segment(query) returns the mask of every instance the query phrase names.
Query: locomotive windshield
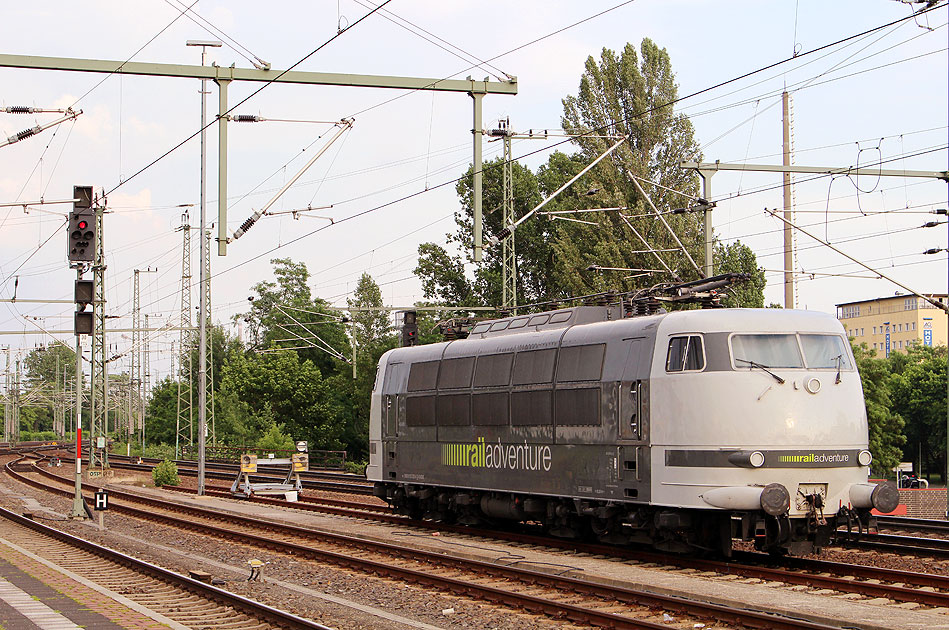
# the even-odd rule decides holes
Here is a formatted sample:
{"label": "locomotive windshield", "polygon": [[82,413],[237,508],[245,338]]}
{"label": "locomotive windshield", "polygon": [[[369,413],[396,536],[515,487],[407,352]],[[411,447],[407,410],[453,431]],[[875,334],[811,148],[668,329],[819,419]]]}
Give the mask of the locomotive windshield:
{"label": "locomotive windshield", "polygon": [[834,335],[802,334],[800,337],[805,356],[806,362],[809,368],[818,369],[838,369],[851,370],[851,365],[849,357],[845,349],[843,340],[840,336]]}
{"label": "locomotive windshield", "polygon": [[752,362],[773,368],[803,368],[804,364],[795,334],[741,334],[732,337],[732,349],[734,358],[748,364]]}
{"label": "locomotive windshield", "polygon": [[817,334],[736,334],[731,339],[732,356],[739,368],[756,363],[771,368],[799,368],[852,370],[852,365],[843,340],[839,335]]}

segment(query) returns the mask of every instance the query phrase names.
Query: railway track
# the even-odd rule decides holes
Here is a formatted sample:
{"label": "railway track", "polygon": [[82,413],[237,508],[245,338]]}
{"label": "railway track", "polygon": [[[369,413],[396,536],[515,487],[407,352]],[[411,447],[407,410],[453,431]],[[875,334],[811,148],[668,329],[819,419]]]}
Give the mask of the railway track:
{"label": "railway track", "polygon": [[[870,597],[882,597],[896,601],[949,608],[949,577],[924,573],[915,573],[877,567],[833,562],[810,558],[788,557],[777,559],[757,552],[736,552],[731,562],[690,557],[683,557],[629,548],[558,539],[528,531],[484,530],[470,527],[414,520],[391,512],[387,508],[340,500],[309,498],[297,503],[263,497],[253,497],[250,501],[292,509],[298,509],[429,530],[506,541],[514,543],[601,555],[617,559],[659,564],[673,568],[703,571],[830,590]],[[900,552],[902,545],[893,543],[876,548],[872,544],[858,545],[854,548]],[[73,483],[39,467],[38,472],[62,483]],[[230,491],[206,489],[207,494],[230,499]],[[179,492],[195,494],[194,489],[174,488]],[[916,553],[925,555],[926,549],[921,547]]]}
{"label": "railway track", "polygon": [[891,530],[912,531],[943,534],[944,535],[949,535],[949,521],[945,520],[927,519],[923,519],[898,516],[877,516],[877,522],[879,527]]}
{"label": "railway track", "polygon": [[[825,624],[697,601],[582,578],[456,556],[444,552],[420,549],[322,531],[315,531],[286,524],[132,495],[110,488],[110,508],[133,516],[227,540],[286,554],[296,559],[311,559],[322,565],[329,564],[405,582],[422,584],[435,589],[526,611],[595,626],[657,630],[669,625],[656,622],[667,612],[708,624],[716,622],[756,628],[831,628]],[[8,468],[7,472],[32,485],[44,485]],[[72,491],[55,489],[66,496]]]}
{"label": "railway track", "polygon": [[[319,471],[308,471],[300,474],[304,488],[368,495],[372,495],[372,484],[348,474]],[[157,460],[138,463],[122,456],[111,454],[110,459],[110,467],[120,469],[143,471],[150,471],[158,462]],[[239,468],[235,465],[223,464],[208,464],[204,477],[211,479],[233,481]],[[197,476],[196,463],[186,460],[176,460],[179,475],[193,477]],[[262,473],[257,473],[250,476],[256,481],[277,482],[284,480],[285,476]],[[60,458],[62,462],[74,462],[74,457],[63,454]]]}
{"label": "railway track", "polygon": [[8,540],[15,540],[18,547],[127,598],[161,616],[188,627],[224,627],[248,630],[262,630],[281,628],[296,630],[329,630],[327,627],[176,573],[52,528],[0,507],[0,536]]}

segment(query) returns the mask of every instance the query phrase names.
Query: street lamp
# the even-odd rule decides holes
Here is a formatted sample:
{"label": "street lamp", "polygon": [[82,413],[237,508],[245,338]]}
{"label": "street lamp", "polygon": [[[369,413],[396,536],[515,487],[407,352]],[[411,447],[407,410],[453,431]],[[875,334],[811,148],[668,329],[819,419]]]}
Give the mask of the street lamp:
{"label": "street lamp", "polygon": [[[200,266],[199,277],[199,357],[198,361],[199,369],[198,387],[199,393],[199,423],[198,474],[197,495],[204,495],[205,484],[206,406],[207,395],[206,386],[206,355],[207,341],[206,337],[207,287],[209,280],[206,273],[206,267],[208,243],[205,237],[206,211],[206,139],[205,135],[206,119],[206,79],[201,79],[200,163],[199,262]],[[215,40],[187,40],[187,47],[201,47],[201,65],[205,65],[207,47],[222,47],[222,42]]]}

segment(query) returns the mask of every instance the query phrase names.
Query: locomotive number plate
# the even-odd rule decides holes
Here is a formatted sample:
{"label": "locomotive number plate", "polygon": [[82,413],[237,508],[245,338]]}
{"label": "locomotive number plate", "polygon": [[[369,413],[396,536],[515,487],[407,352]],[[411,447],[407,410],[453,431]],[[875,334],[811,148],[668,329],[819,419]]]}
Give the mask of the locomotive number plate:
{"label": "locomotive number plate", "polygon": [[798,511],[807,511],[808,507],[807,496],[817,494],[821,496],[825,505],[827,497],[827,483],[807,483],[805,484],[799,484],[795,499],[795,506]]}

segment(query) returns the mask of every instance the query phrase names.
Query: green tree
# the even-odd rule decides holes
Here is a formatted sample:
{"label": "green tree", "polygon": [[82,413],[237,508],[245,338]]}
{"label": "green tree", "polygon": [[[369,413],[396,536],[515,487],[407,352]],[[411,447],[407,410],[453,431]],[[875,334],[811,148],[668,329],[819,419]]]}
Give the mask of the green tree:
{"label": "green tree", "polygon": [[906,441],[903,418],[893,411],[890,393],[890,383],[891,375],[888,363],[885,359],[875,358],[875,351],[870,349],[866,343],[856,344],[851,339],[851,344],[861,379],[868,421],[869,437],[869,449],[873,457],[871,467],[875,475],[885,478],[891,475],[893,470],[902,459],[902,446]]}
{"label": "green tree", "polygon": [[284,427],[271,420],[263,427],[263,431],[255,446],[259,453],[263,454],[267,452],[294,450],[295,443],[293,438],[284,432]]}
{"label": "green tree", "polygon": [[764,269],[758,266],[755,253],[747,246],[737,241],[729,245],[717,243],[714,252],[714,257],[717,273],[746,273],[751,275],[750,281],[731,287],[727,295],[722,301],[723,306],[731,308],[764,308],[764,290],[766,283]]}
{"label": "green tree", "polygon": [[893,410],[905,418],[907,439],[904,451],[905,461],[918,461],[918,472],[938,472],[944,479],[946,462],[946,346],[935,347],[913,345],[905,354],[897,352],[891,353],[889,360],[892,376],[890,382]]}
{"label": "green tree", "polygon": [[259,355],[248,353],[232,353],[223,371],[222,391],[227,397],[231,393],[248,406],[245,418],[252,425],[246,427],[251,435],[260,435],[266,421],[271,418],[296,440],[307,440],[313,449],[341,449],[343,427],[333,408],[331,394],[319,369],[310,359],[302,359],[295,351],[283,350]]}
{"label": "green tree", "polygon": [[333,393],[333,404],[344,429],[341,439],[351,457],[361,459],[367,455],[370,400],[379,359],[383,353],[397,345],[397,336],[393,334],[388,313],[384,310],[381,291],[371,276],[365,273],[360,277],[352,298],[348,300],[352,319],[352,343],[356,349],[354,375],[342,372],[331,377],[329,391]]}
{"label": "green tree", "polygon": [[146,444],[162,443],[174,446],[176,439],[177,409],[178,399],[178,381],[169,376],[152,387],[151,394],[146,407],[145,424]]}
{"label": "green tree", "polygon": [[[590,134],[574,140],[580,151],[572,156],[556,151],[535,175],[517,163],[513,164],[514,220],[524,216],[614,144],[616,139],[604,136],[629,136],[624,144],[545,206],[544,211],[566,212],[597,208],[615,208],[599,213],[536,215],[518,226],[514,234],[519,304],[559,299],[612,289],[630,290],[676,279],[694,279],[698,274],[669,231],[675,232],[695,262],[701,265],[703,248],[700,216],[694,213],[664,214],[666,225],[658,219],[630,178],[643,177],[642,187],[661,212],[691,204],[698,192],[698,176],[679,167],[680,160],[701,158],[689,119],[673,110],[677,90],[668,53],[646,38],[638,52],[628,44],[619,56],[605,48],[599,61],[588,58],[577,95],[565,97],[562,124],[569,132]],[[430,243],[421,246],[417,274],[422,280],[425,297],[443,304],[488,305],[501,303],[501,245],[487,246],[482,264],[469,275],[464,267],[472,245],[471,170],[457,185],[462,208],[456,215],[457,230],[448,240],[467,255],[452,256],[445,248]],[[485,234],[495,235],[501,232],[502,160],[494,160],[484,165]],[[592,270],[591,265],[628,269],[661,269],[662,275]],[[656,258],[655,249],[666,250],[658,254],[673,271],[670,275]]]}
{"label": "green tree", "polygon": [[312,361],[322,372],[328,374],[340,369],[339,355],[349,356],[350,352],[345,333],[339,323],[339,316],[328,309],[328,303],[319,299],[313,299],[308,285],[309,273],[304,263],[296,263],[289,259],[273,259],[275,281],[263,281],[252,287],[256,295],[252,296],[250,312],[244,315],[244,321],[248,322],[254,349],[295,348],[303,359]]}

